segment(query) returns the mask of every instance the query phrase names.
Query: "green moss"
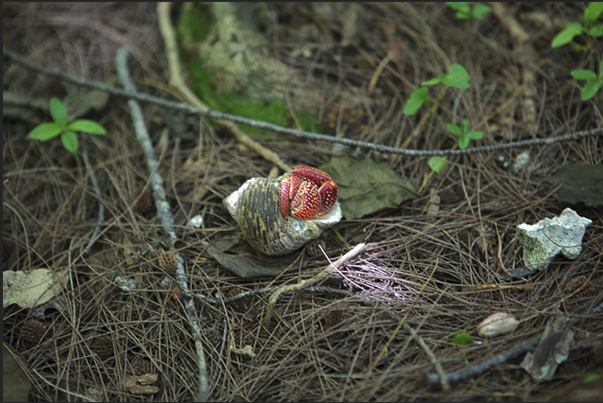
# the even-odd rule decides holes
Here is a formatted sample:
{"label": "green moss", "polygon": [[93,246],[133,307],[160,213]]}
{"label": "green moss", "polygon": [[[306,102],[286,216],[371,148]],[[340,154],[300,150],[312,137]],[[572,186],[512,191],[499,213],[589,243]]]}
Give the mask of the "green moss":
{"label": "green moss", "polygon": [[[192,81],[190,85],[192,91],[211,109],[267,122],[286,127],[295,127],[295,123],[286,104],[281,101],[266,104],[261,101],[252,101],[234,92],[225,92],[217,93],[209,70],[203,67],[203,63],[196,51],[197,46],[207,37],[211,28],[210,18],[207,11],[204,7],[195,4],[182,14],[178,28],[178,38],[180,45],[184,50],[181,54],[188,54],[188,59],[183,61]],[[303,130],[316,132],[322,130],[317,118],[305,114],[301,112],[296,112],[296,116]],[[272,133],[268,131],[245,125],[239,125],[243,130],[253,133]]]}
{"label": "green moss", "polygon": [[192,4],[184,9],[180,17],[178,34],[179,33],[178,39],[180,43],[202,43],[208,35],[211,29],[211,21],[209,12],[205,6],[198,4]]}

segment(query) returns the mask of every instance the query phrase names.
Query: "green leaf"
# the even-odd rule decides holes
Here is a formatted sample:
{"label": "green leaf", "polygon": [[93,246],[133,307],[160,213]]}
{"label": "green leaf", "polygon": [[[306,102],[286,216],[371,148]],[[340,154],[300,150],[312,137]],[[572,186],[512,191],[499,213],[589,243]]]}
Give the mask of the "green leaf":
{"label": "green leaf", "polygon": [[589,22],[593,22],[597,20],[603,12],[603,2],[593,2],[589,3],[584,12],[584,19],[586,25]]}
{"label": "green leaf", "polygon": [[593,71],[585,69],[575,69],[577,70],[572,70],[571,73],[572,77],[577,78],[575,79],[586,80],[595,79],[598,77],[597,76]]}
{"label": "green leaf", "polygon": [[409,98],[406,103],[402,112],[406,115],[415,115],[422,105],[422,101],[421,101],[417,99],[413,99]]}
{"label": "green leaf", "polygon": [[407,101],[403,110],[403,113],[407,115],[414,115],[423,104],[428,104],[428,88],[420,88],[412,92]]}
{"label": "green leaf", "polygon": [[72,131],[65,131],[61,136],[61,140],[65,148],[70,152],[75,154],[77,152],[78,148],[78,141],[76,133]]}
{"label": "green leaf", "polygon": [[603,76],[603,59],[602,59],[599,66],[599,78],[602,78]]}
{"label": "green leaf", "polygon": [[464,135],[460,137],[459,142],[459,148],[461,149],[465,149],[468,147],[470,140],[468,136]]}
{"label": "green leaf", "polygon": [[478,140],[482,139],[484,135],[483,134],[481,131],[471,131],[467,133],[468,138],[472,139],[473,140]]}
{"label": "green leaf", "polygon": [[473,17],[479,20],[483,19],[485,15],[489,13],[491,11],[491,7],[485,4],[481,3],[476,3],[473,9],[472,13]]}
{"label": "green leaf", "polygon": [[598,374],[590,374],[583,378],[583,383],[588,383],[597,381],[602,378],[602,375]]}
{"label": "green leaf", "polygon": [[603,36],[603,24],[595,24],[586,31],[588,35],[589,35],[592,37],[598,37]]}
{"label": "green leaf", "polygon": [[461,122],[462,123],[461,126],[462,133],[465,134],[468,132],[469,127],[469,123],[467,119],[463,118]]}
{"label": "green leaf", "polygon": [[468,73],[463,66],[455,63],[450,66],[450,73],[439,77],[441,82],[451,87],[459,88],[463,89],[470,88],[468,83],[470,78]]}
{"label": "green leaf", "polygon": [[440,79],[441,76],[439,76],[437,77],[427,81],[422,82],[421,86],[430,86],[438,84],[441,82]]}
{"label": "green leaf", "polygon": [[66,126],[68,122],[68,115],[66,110],[62,102],[58,98],[52,97],[49,104],[50,113],[54,121],[62,127]]}
{"label": "green leaf", "polygon": [[453,337],[452,343],[460,346],[464,346],[469,343],[474,341],[474,339],[466,332],[462,332],[457,334]]}
{"label": "green leaf", "polygon": [[581,98],[584,102],[585,101],[593,97],[601,87],[603,84],[603,79],[597,78],[592,80],[588,80],[581,92]]}
{"label": "green leaf", "polygon": [[26,137],[32,139],[37,139],[42,141],[46,141],[57,136],[62,132],[63,128],[58,124],[54,122],[49,123],[43,123],[35,127]]}
{"label": "green leaf", "polygon": [[575,43],[576,42],[573,42],[569,45],[571,45],[573,50],[577,52],[582,52],[586,51],[591,48],[592,48],[592,43],[588,43],[584,45]]}
{"label": "green leaf", "polygon": [[460,10],[455,14],[456,18],[461,20],[465,20],[469,19],[471,15],[469,11]]}
{"label": "green leaf", "polygon": [[447,125],[447,129],[454,134],[460,137],[463,135],[461,128],[455,124],[450,123],[448,124]]}
{"label": "green leaf", "polygon": [[90,120],[82,119],[74,121],[67,126],[67,129],[75,131],[79,131],[92,134],[101,135],[105,135],[106,131],[102,125]]}
{"label": "green leaf", "polygon": [[447,164],[447,160],[446,157],[436,156],[435,157],[431,157],[428,161],[428,165],[433,172],[439,173],[444,169]]}
{"label": "green leaf", "polygon": [[450,7],[455,10],[464,10],[469,11],[469,4],[474,3],[472,2],[446,2],[446,4]]}
{"label": "green leaf", "polygon": [[553,39],[551,43],[551,48],[556,48],[562,46],[571,42],[575,37],[583,32],[583,26],[578,23],[569,23],[567,27],[557,34]]}
{"label": "green leaf", "polygon": [[464,20],[469,19],[471,15],[470,12],[470,7],[469,5],[473,2],[447,2],[446,4],[453,9],[457,11],[455,15],[457,19],[461,19]]}

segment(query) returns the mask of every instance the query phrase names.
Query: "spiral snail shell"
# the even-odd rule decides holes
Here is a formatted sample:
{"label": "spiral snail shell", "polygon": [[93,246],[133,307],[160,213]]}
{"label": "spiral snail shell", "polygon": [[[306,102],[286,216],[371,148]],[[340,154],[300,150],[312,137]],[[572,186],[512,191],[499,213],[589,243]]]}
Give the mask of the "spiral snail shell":
{"label": "spiral snail shell", "polygon": [[246,181],[240,188],[224,199],[224,203],[231,215],[239,225],[242,233],[247,241],[254,249],[267,255],[277,256],[287,254],[299,248],[311,240],[320,236],[323,230],[339,222],[342,217],[341,207],[338,200],[328,213],[316,218],[305,220],[300,220],[290,216],[284,217],[281,211],[279,201],[279,183],[282,177],[272,180],[264,178],[252,178]]}

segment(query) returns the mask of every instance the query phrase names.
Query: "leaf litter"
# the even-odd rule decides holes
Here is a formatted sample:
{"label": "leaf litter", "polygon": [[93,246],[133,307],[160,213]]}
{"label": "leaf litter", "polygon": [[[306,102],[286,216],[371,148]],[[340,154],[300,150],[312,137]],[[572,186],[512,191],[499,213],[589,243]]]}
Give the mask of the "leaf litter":
{"label": "leaf litter", "polygon": [[[498,269],[524,267],[515,232],[516,225],[559,214],[567,205],[552,198],[550,185],[540,179],[553,175],[563,165],[602,165],[603,155],[599,137],[530,148],[531,168],[514,173],[495,164],[500,152],[450,158],[444,170],[431,176],[423,190],[402,201],[390,200],[385,188],[385,205],[357,211],[322,237],[325,254],[333,260],[361,241],[378,245],[345,268],[351,282],[333,276],[316,289],[280,297],[274,311],[271,329],[262,325],[268,300],[261,293],[222,307],[196,301],[211,378],[211,400],[350,400],[377,401],[477,399],[487,401],[548,400],[571,379],[580,382],[603,364],[590,345],[603,330],[600,312],[584,314],[601,302],[602,220],[598,209],[582,205],[571,208],[591,220],[577,260],[555,257],[547,270],[507,283],[532,286],[531,292],[517,288],[473,290],[478,285],[498,283]],[[81,254],[96,226],[96,198],[87,183],[80,182],[75,161],[60,156],[61,143],[51,141],[44,148],[24,139],[29,128],[6,118],[3,139],[5,165],[3,267],[14,272],[73,266],[70,282],[59,294],[66,309],[47,308],[43,322],[53,333],[33,346],[22,340],[21,329],[33,312],[14,303],[4,309],[4,342],[26,357],[33,385],[29,395],[32,401],[53,401],[65,396],[56,385],[75,393],[92,390],[104,399],[124,401],[188,401],[196,397],[198,373],[195,349],[180,302],[162,282],[169,273],[158,263],[165,246],[153,217],[142,216],[133,210],[137,190],[147,184],[146,162],[133,137],[124,99],[112,98],[104,110],[89,109],[85,116],[111,129],[106,139],[93,136],[84,140],[101,183],[107,212],[102,234],[88,256]],[[315,11],[298,3],[270,4],[259,32],[271,39],[264,43],[267,54],[299,72],[295,80],[311,99],[326,133],[398,147],[408,141],[408,148],[449,149],[455,140],[445,129],[454,113],[484,133],[484,145],[588,129],[600,125],[594,105],[580,102],[579,91],[568,75],[576,60],[570,51],[551,50],[549,45],[557,30],[557,16],[578,21],[583,11],[578,4],[520,4],[505,9],[528,33],[530,51],[547,62],[537,67],[521,61],[515,38],[493,13],[470,25],[465,46],[458,44],[464,27],[443,4],[357,4],[351,10],[364,29],[356,31],[339,18],[314,18]],[[157,149],[162,177],[184,247],[187,273],[192,290],[220,299],[237,288],[244,292],[308,279],[328,262],[323,254],[303,254],[298,265],[275,277],[242,278],[224,269],[208,252],[207,244],[232,236],[237,229],[222,206],[222,199],[250,177],[266,176],[273,166],[254,153],[242,149],[228,131],[193,117],[184,117],[184,131],[190,134]],[[163,42],[157,28],[154,4],[35,4],[5,6],[6,47],[67,72],[103,81],[112,74],[116,40],[128,43],[137,57],[130,64],[141,90],[163,96],[165,65]],[[449,341],[464,330],[479,342],[465,346],[469,364],[493,357],[543,333],[556,307],[573,319],[574,342],[549,382],[526,381],[520,358],[452,385],[447,394],[415,384],[418,376],[435,370],[425,350],[403,331],[387,343],[400,322],[390,314],[402,312],[447,373],[465,369],[463,352]],[[407,180],[416,190],[431,172],[426,159],[392,156],[263,134],[254,136],[291,165],[302,163],[321,167],[339,153],[388,166],[397,178]],[[471,89],[446,92],[437,115],[415,136],[410,136],[420,121],[402,115],[403,101],[424,81],[447,72],[444,56],[469,71]],[[46,88],[48,78],[8,63],[4,67],[5,90],[37,98]],[[483,341],[475,330],[481,319],[502,308],[520,322],[514,333]],[[142,359],[160,370],[157,393],[142,395],[122,386],[128,377],[145,375],[134,364]],[[156,107],[144,105],[144,115],[155,142],[165,128]],[[384,63],[370,95],[362,93],[393,44],[404,52]],[[136,291],[123,292],[113,280],[117,277],[138,282]],[[546,24],[527,18],[537,11],[556,17]],[[250,346],[256,357],[230,352],[230,343],[242,349]],[[186,227],[190,217],[203,215],[202,229]],[[501,153],[512,162],[523,149],[511,149]],[[379,295],[387,295],[393,304],[375,304]],[[420,298],[404,301],[400,295],[415,296],[424,284]],[[195,174],[182,174],[185,166],[199,167]],[[375,367],[374,360],[387,344],[387,350]],[[322,82],[328,82],[329,94],[321,91]],[[290,97],[291,110],[295,111],[295,97]],[[49,23],[58,36],[48,34]]]}

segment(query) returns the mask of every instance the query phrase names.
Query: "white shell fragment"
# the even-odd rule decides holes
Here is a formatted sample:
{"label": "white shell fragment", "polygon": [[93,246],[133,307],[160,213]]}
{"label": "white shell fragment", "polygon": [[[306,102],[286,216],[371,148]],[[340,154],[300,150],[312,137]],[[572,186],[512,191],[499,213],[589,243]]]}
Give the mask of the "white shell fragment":
{"label": "white shell fragment", "polygon": [[523,223],[517,226],[517,236],[523,247],[523,252],[524,262],[527,268],[533,271],[541,270],[547,267],[554,257],[561,252],[565,256],[570,259],[576,259],[580,253],[582,240],[587,226],[592,223],[592,220],[579,216],[573,209],[567,208],[559,216],[552,219],[546,218],[533,225]]}
{"label": "white shell fragment", "polygon": [[515,159],[512,169],[513,173],[517,173],[526,167],[530,161],[530,154],[527,150],[523,152],[519,153]]}
{"label": "white shell fragment", "polygon": [[136,280],[132,279],[127,279],[121,276],[116,276],[114,279],[118,286],[122,291],[127,292],[135,291],[137,287],[138,283]]}
{"label": "white shell fragment", "polygon": [[195,216],[191,218],[189,222],[189,226],[199,229],[203,226],[203,216],[201,215],[195,215]]}
{"label": "white shell fragment", "polygon": [[484,337],[493,337],[509,333],[515,331],[519,323],[515,317],[506,312],[498,312],[493,314],[492,314],[486,318],[479,324],[477,328],[479,336]]}

